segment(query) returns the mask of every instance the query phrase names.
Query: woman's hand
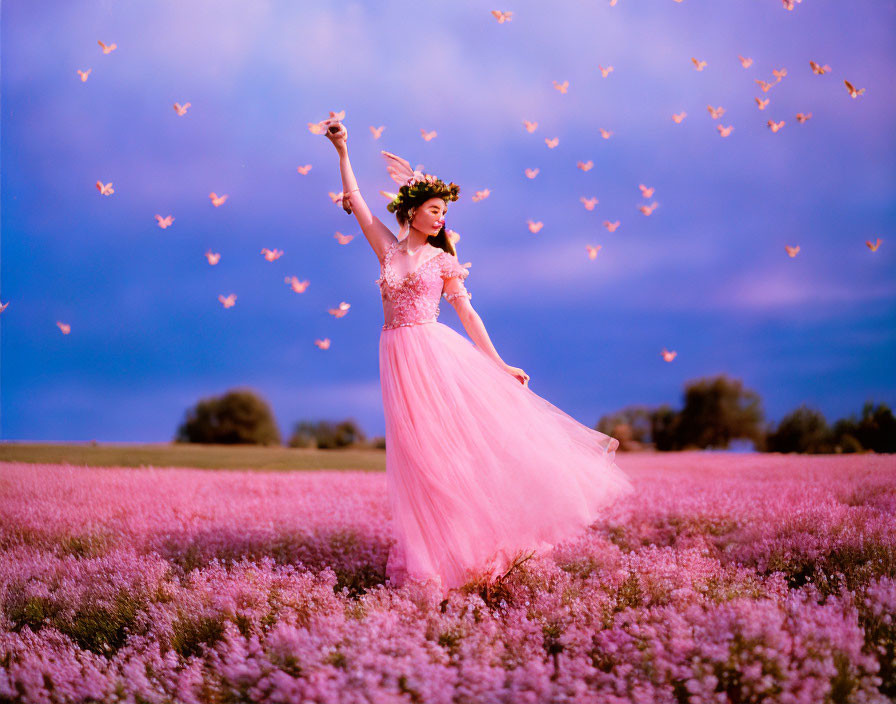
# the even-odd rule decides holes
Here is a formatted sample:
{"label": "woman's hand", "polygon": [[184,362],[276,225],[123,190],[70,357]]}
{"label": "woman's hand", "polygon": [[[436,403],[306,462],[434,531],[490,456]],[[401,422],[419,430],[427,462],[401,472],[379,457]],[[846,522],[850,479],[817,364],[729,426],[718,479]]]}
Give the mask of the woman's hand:
{"label": "woman's hand", "polygon": [[337,151],[341,153],[346,150],[347,134],[347,129],[340,121],[334,118],[327,118],[321,123],[325,129],[325,135],[333,144]]}
{"label": "woman's hand", "polygon": [[528,388],[529,375],[525,373],[523,369],[504,364],[504,370],[508,373],[517,378],[524,386]]}

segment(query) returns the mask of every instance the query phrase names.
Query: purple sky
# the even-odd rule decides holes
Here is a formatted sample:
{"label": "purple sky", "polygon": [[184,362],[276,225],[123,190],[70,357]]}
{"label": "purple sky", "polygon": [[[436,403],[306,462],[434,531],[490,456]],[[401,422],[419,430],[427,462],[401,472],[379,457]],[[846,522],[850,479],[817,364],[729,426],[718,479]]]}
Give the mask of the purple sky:
{"label": "purple sky", "polygon": [[[674,0],[478,3],[133,2],[127,1],[33,3],[15,0],[0,5],[2,66],[0,300],[11,304],[0,316],[0,438],[25,440],[166,441],[196,400],[242,385],[257,389],[271,404],[285,437],[297,420],[354,417],[369,435],[384,434],[377,354],[382,315],[376,258],[356,224],[326,194],[341,188],[335,149],[306,125],[345,109],[351,159],[363,194],[379,219],[398,230],[378,189],[395,190],[379,152],[386,148],[461,186],[461,199],[449,206],[447,225],[461,234],[458,257],[473,264],[466,285],[500,355],[531,375],[530,388],[586,424],[630,404],[680,406],[686,381],[725,372],[761,395],[767,419],[776,421],[803,402],[824,412],[829,421],[859,411],[866,399],[896,407],[896,198],[896,1],[805,1],[787,12],[779,0]],[[783,66],[788,74],[766,94],[755,84]],[[452,308],[443,301],[441,321],[464,332]],[[300,296],[283,281],[293,275],[312,283]],[[340,320],[326,312],[342,300],[352,307]],[[260,255],[263,247],[285,250],[273,264]],[[223,207],[210,205],[210,191],[230,194]],[[499,25],[489,10],[513,11],[512,20]],[[95,181],[113,182],[114,196],[100,196]],[[832,66],[829,74],[813,75],[809,60]],[[159,229],[154,214],[175,216],[172,227]],[[235,292],[235,307],[225,310],[216,297]],[[636,207],[655,200],[660,206],[647,218]],[[639,182],[657,189],[649,202],[640,197]],[[578,201],[583,195],[600,199],[591,213]],[[852,100],[843,79],[867,90]],[[214,268],[203,257],[207,248],[222,254]],[[585,244],[602,245],[595,261],[586,257]],[[735,125],[731,137],[720,138],[715,125]],[[711,119],[707,104],[726,108],[720,120]],[[357,235],[347,246],[336,243],[336,232]],[[192,105],[182,118],[171,107],[175,101]],[[536,235],[526,228],[529,218],[545,223]],[[659,355],[664,347],[679,353],[671,364]],[[554,90],[553,81],[570,81],[567,95]],[[786,121],[776,134],[765,125],[768,119]],[[540,123],[532,135],[522,127],[524,118]],[[879,237],[883,244],[873,254],[864,242]],[[486,187],[492,195],[473,203],[473,193]],[[313,342],[325,336],[333,343],[323,352]],[[788,257],[784,245],[800,245],[798,257]],[[595,167],[584,173],[575,163],[591,159]],[[684,109],[688,116],[677,126],[670,116]],[[119,46],[104,56],[97,41]],[[386,125],[377,141],[368,126]],[[600,223],[621,220],[613,234]],[[762,112],[753,97],[771,98]],[[708,62],[696,72],[691,56]],[[419,130],[438,131],[428,143]],[[603,79],[597,65],[615,68]],[[813,113],[802,126],[795,113]],[[754,58],[745,70],[737,55]],[[64,336],[55,321],[72,325]],[[75,71],[91,69],[86,83]]]}

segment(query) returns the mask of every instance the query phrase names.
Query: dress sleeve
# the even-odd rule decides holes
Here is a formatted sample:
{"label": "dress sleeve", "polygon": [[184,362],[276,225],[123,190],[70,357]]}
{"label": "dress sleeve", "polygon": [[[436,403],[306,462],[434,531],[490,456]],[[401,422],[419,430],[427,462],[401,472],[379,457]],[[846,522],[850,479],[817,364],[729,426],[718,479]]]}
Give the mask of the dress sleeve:
{"label": "dress sleeve", "polygon": [[469,269],[464,267],[458,262],[456,257],[449,254],[443,257],[443,261],[441,274],[444,282],[443,287],[443,295],[446,300],[452,303],[459,298],[471,299],[471,293],[466,290],[464,282],[469,273]]}

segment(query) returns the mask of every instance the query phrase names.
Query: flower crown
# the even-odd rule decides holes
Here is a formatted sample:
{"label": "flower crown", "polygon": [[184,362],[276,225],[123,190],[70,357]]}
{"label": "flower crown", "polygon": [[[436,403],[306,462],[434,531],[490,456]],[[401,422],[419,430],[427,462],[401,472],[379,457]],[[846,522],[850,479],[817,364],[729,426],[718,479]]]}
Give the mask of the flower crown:
{"label": "flower crown", "polygon": [[418,171],[414,171],[412,176],[400,187],[397,195],[387,206],[388,212],[405,211],[433,197],[439,197],[449,201],[457,201],[459,197],[459,186],[452,182],[447,184],[436,176]]}

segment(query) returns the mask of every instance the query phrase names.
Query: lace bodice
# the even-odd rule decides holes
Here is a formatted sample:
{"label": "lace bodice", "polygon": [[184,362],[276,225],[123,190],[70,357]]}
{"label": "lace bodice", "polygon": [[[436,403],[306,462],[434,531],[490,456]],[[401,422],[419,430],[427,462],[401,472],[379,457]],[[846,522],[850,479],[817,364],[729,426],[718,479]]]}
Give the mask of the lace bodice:
{"label": "lace bodice", "polygon": [[445,284],[449,278],[455,277],[459,278],[460,290],[451,294],[445,294],[446,300],[452,300],[458,296],[471,297],[470,293],[465,289],[463,282],[470,271],[460,265],[455,257],[443,250],[428,258],[413,271],[402,277],[392,267],[392,259],[398,245],[396,240],[389,245],[383,260],[380,277],[376,281],[380,288],[382,296],[385,322],[383,329],[387,329],[436,321],[439,314],[439,304]]}

